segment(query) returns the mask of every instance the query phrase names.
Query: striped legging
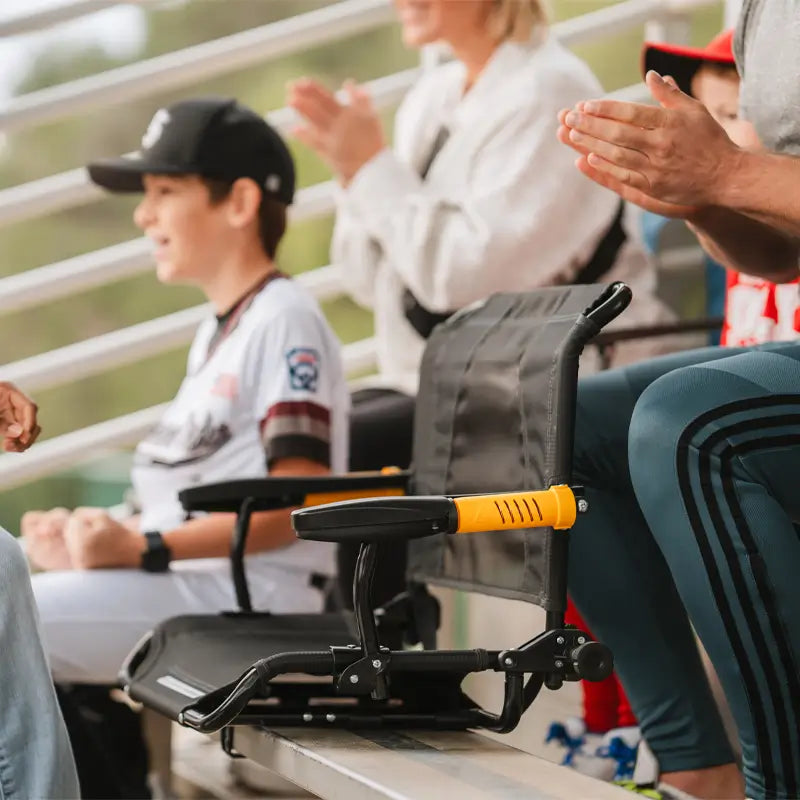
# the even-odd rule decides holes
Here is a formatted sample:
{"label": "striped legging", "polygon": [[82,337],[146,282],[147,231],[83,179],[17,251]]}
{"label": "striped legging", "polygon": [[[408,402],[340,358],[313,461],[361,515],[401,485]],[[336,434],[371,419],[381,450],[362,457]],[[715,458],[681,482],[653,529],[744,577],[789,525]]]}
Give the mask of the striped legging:
{"label": "striped legging", "polygon": [[679,354],[588,377],[579,387],[575,443],[575,482],[585,484],[591,510],[574,528],[571,545],[569,593],[595,633],[613,649],[619,672],[645,736],[665,773],[730,763],[733,758],[698,656],[692,631],[694,626],[716,669],[739,729],[748,798],[800,798],[800,539],[794,523],[800,521],[800,344],[783,343],[742,350],[712,348]]}

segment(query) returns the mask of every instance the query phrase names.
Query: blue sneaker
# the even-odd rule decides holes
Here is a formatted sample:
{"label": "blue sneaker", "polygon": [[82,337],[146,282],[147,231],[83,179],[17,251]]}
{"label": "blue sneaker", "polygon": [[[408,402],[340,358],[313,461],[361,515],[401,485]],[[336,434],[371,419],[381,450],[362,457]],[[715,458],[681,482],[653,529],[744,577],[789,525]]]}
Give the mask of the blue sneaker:
{"label": "blue sneaker", "polygon": [[605,734],[593,734],[587,732],[585,722],[578,717],[571,717],[562,722],[554,722],[549,728],[545,741],[561,746],[566,751],[560,763],[582,773],[603,781],[625,780],[631,777],[634,769],[638,744],[641,738],[638,727],[614,729]]}
{"label": "blue sneaker", "polygon": [[623,781],[632,779],[637,759],[638,750],[641,740],[641,733],[637,726],[612,729],[604,735],[602,743],[597,749],[595,755],[599,758],[606,758],[615,762],[616,767],[612,780],[617,781]]}

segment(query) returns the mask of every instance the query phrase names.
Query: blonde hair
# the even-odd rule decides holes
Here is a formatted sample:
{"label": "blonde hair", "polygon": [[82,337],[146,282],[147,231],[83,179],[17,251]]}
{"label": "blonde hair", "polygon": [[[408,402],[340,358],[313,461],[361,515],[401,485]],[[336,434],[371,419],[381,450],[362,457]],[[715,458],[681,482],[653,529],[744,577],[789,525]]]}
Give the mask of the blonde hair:
{"label": "blonde hair", "polygon": [[489,21],[492,31],[499,41],[509,40],[522,42],[529,41],[536,32],[543,31],[547,23],[547,14],[542,0],[493,0],[493,7]]}

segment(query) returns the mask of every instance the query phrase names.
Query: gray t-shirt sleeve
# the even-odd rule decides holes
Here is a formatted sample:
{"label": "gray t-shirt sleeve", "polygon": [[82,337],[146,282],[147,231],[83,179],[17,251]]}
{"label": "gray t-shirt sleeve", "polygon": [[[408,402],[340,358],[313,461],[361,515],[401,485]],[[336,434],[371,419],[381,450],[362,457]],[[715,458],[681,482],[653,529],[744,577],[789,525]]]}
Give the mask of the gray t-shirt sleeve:
{"label": "gray t-shirt sleeve", "polygon": [[800,15],[797,8],[797,0],[744,0],[734,40],[734,52],[742,83],[740,93],[740,115],[753,123],[764,146],[775,152],[800,156],[800,28]]}

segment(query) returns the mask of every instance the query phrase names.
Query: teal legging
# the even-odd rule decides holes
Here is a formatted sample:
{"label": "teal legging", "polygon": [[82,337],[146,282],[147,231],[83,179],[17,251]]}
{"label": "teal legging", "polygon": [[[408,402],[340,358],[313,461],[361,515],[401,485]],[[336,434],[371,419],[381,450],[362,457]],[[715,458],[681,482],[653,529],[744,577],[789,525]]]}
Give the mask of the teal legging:
{"label": "teal legging", "polygon": [[576,524],[571,538],[569,591],[594,633],[614,651],[618,671],[645,735],[664,772],[702,768],[731,762],[733,757],[703,671],[692,634],[693,625],[717,671],[739,729],[748,798],[799,798],[800,786],[800,538],[793,522],[800,521],[800,344],[783,344],[744,350],[706,348],[588,377],[579,386],[575,441],[575,481],[586,485],[590,512]]}

